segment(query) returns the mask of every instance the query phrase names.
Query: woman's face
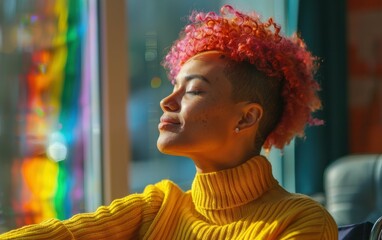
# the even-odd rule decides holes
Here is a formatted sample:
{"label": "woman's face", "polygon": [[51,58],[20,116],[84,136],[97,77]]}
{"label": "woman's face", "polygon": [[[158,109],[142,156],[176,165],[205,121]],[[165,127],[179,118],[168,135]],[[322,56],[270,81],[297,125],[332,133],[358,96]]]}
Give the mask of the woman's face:
{"label": "woman's face", "polygon": [[172,93],[161,101],[160,105],[164,113],[161,118],[158,127],[160,134],[157,143],[158,149],[164,153],[195,158],[202,158],[205,156],[216,156],[224,151],[225,147],[231,146],[236,127],[241,115],[240,108],[232,101],[231,84],[224,74],[224,68],[227,62],[222,56],[222,54],[217,52],[207,52],[193,57],[183,65],[176,79]]}

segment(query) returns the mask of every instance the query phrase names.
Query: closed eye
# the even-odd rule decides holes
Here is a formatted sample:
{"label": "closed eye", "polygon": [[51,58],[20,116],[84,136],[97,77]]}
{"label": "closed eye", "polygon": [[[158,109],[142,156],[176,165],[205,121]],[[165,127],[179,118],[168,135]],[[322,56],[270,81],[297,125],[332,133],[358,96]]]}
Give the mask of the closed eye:
{"label": "closed eye", "polygon": [[185,93],[189,94],[196,95],[200,95],[205,92],[196,90],[194,91],[188,91]]}

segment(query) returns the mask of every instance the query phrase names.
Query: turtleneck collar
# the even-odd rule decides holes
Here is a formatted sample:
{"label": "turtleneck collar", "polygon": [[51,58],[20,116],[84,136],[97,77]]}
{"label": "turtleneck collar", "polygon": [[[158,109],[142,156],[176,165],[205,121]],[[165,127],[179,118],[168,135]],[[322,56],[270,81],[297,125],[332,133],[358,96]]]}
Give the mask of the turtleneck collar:
{"label": "turtleneck collar", "polygon": [[193,182],[191,190],[192,198],[197,211],[204,215],[211,215],[211,211],[221,211],[227,210],[231,211],[235,208],[245,205],[261,196],[270,189],[279,184],[278,183],[272,174],[272,170],[271,165],[265,157],[261,156],[257,156],[234,168],[228,169],[221,171],[209,173],[197,173]]}

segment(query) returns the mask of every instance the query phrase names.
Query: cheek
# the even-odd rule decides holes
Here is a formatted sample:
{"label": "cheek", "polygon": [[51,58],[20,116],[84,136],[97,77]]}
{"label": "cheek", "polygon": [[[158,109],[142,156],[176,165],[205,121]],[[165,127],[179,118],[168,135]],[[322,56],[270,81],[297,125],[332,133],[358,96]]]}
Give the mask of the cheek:
{"label": "cheek", "polygon": [[210,104],[202,103],[196,103],[194,104],[183,104],[182,108],[181,115],[184,119],[185,123],[191,124],[199,124],[197,123],[203,124],[208,121],[208,116],[211,109]]}
{"label": "cheek", "polygon": [[208,129],[210,130],[214,128],[219,127],[224,119],[223,118],[223,114],[221,110],[217,109],[209,108],[210,109],[200,112],[199,116],[195,119],[195,122],[198,123],[201,128]]}
{"label": "cheek", "polygon": [[188,122],[192,127],[207,128],[209,127],[212,119],[211,118],[211,114],[208,112],[199,112],[197,116],[194,116],[191,120],[189,117]]}
{"label": "cheek", "polygon": [[184,108],[184,119],[187,126],[195,129],[195,128],[210,129],[216,128],[218,127],[229,118],[230,112],[227,113],[227,106],[219,103],[218,101],[212,101],[210,102],[201,104],[196,107],[195,106],[188,108]]}

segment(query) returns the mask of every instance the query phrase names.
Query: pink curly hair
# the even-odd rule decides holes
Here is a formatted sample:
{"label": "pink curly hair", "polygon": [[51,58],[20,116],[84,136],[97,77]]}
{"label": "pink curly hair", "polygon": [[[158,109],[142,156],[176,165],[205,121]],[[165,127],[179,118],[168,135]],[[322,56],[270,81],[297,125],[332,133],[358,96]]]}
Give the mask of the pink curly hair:
{"label": "pink curly hair", "polygon": [[264,142],[263,147],[269,150],[272,146],[281,149],[296,136],[303,137],[305,125],[322,125],[323,121],[312,117],[312,113],[321,108],[321,102],[317,95],[320,87],[313,77],[317,65],[315,63],[316,58],[311,55],[303,41],[297,35],[288,38],[280,34],[281,27],[273,22],[272,18],[265,22],[261,22],[260,17],[254,13],[244,14],[236,10],[232,6],[226,5],[221,8],[220,15],[213,12],[193,12],[190,17],[191,23],[185,27],[180,38],[173,45],[163,61],[164,67],[168,69],[169,78],[173,81],[184,63],[190,58],[197,54],[205,51],[216,50],[223,52],[236,62],[248,62],[254,65],[256,69],[272,79],[283,79],[283,83],[281,93],[284,104],[280,120],[274,129],[269,133]]}

